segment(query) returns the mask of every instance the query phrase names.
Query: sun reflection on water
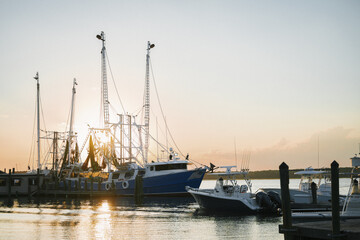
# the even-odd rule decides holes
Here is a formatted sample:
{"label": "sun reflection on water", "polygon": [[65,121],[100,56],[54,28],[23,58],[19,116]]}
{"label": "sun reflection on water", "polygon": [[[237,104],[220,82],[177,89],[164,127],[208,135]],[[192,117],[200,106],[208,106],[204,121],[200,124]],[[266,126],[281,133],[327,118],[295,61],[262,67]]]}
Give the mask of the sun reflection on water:
{"label": "sun reflection on water", "polygon": [[96,239],[111,239],[112,235],[111,216],[111,212],[109,204],[107,200],[103,200],[101,204],[97,209],[96,214],[92,222],[93,227],[95,232],[94,233]]}

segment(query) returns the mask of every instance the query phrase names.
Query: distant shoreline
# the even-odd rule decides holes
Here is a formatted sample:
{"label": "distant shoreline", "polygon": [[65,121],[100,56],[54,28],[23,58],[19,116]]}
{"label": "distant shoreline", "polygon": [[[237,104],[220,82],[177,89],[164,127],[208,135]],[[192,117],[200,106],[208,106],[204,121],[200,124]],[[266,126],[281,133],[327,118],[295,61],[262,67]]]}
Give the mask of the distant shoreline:
{"label": "distant shoreline", "polygon": [[[280,179],[279,170],[263,170],[261,171],[250,171],[248,175],[250,179]],[[292,169],[294,170],[289,170],[289,178],[292,179],[300,179],[301,175],[296,175],[293,173],[304,170],[305,169]],[[216,180],[218,177],[215,175],[209,175],[207,172],[204,177],[204,180]],[[350,173],[352,169],[351,167],[346,167],[344,168],[339,168],[339,172],[342,173]],[[329,176],[332,169],[328,168],[324,168],[326,169],[320,169],[329,172]],[[347,178],[349,177],[345,175],[341,175],[338,177],[343,178]]]}

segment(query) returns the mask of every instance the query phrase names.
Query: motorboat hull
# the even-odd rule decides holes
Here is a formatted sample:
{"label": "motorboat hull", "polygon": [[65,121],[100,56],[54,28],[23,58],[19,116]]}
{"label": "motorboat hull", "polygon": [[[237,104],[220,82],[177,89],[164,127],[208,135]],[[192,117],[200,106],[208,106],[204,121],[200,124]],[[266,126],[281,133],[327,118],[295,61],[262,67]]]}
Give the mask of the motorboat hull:
{"label": "motorboat hull", "polygon": [[188,190],[188,191],[194,198],[199,205],[201,209],[205,209],[206,211],[217,212],[230,212],[234,213],[247,215],[250,214],[255,214],[259,212],[260,211],[260,207],[250,207],[246,204],[244,203],[245,199],[236,199],[221,197],[210,193],[193,191],[192,190]]}

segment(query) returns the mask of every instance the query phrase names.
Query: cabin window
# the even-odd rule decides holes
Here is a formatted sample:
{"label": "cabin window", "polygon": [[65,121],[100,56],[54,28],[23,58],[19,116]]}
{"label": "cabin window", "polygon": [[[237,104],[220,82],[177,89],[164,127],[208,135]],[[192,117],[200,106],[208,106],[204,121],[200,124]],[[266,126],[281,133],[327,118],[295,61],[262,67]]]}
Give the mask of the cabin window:
{"label": "cabin window", "polygon": [[168,170],[181,169],[187,169],[187,164],[183,163],[179,164],[169,164],[159,165],[155,166],[155,170],[158,171]]}
{"label": "cabin window", "polygon": [[151,166],[150,169],[150,171],[153,171],[154,170],[154,166]]}
{"label": "cabin window", "polygon": [[13,179],[12,180],[12,184],[10,185],[15,186],[21,186],[21,179],[17,178]]}
{"label": "cabin window", "polygon": [[7,181],[5,181],[7,180],[3,178],[1,179],[0,180],[0,186],[6,186]]}
{"label": "cabin window", "polygon": [[29,178],[28,182],[29,180],[29,185],[37,185],[37,181],[38,183],[37,178]]}
{"label": "cabin window", "polygon": [[121,173],[113,173],[112,178],[113,179],[118,179],[120,174]]}

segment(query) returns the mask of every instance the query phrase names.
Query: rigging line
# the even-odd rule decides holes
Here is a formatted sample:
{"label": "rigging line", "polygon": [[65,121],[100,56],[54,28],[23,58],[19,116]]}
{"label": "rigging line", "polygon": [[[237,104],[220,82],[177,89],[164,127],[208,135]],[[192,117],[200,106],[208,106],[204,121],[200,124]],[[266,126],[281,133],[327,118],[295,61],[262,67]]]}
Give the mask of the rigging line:
{"label": "rigging line", "polygon": [[[170,154],[170,153],[166,147],[166,146],[157,141],[151,134],[149,134],[150,138],[160,146],[166,153]],[[207,166],[195,160],[191,159],[188,161],[195,163],[195,165],[198,164],[203,166]]]}
{"label": "rigging line", "polygon": [[165,119],[165,115],[164,115],[162,106],[160,100],[157,88],[153,71],[152,66],[151,58],[149,58],[149,60],[152,76],[153,81],[155,89],[157,96],[157,98],[162,115],[163,118],[166,126],[167,131],[168,131],[171,138],[175,146],[179,152],[184,158],[185,156],[181,151],[177,145],[168,127],[167,123]]}
{"label": "rigging line", "polygon": [[[47,131],[47,129],[44,115],[43,110],[41,95],[39,96],[40,100],[40,103],[41,113],[44,125],[45,131],[46,133]],[[46,146],[46,144],[49,145],[49,139],[45,139],[44,143],[43,144],[44,148],[42,148],[43,150]],[[43,155],[44,157],[44,154]]]}
{"label": "rigging line", "polygon": [[245,150],[243,150],[242,155],[241,168],[242,171],[244,168],[244,164],[245,154]]}
{"label": "rigging line", "polygon": [[40,104],[41,112],[43,120],[44,126],[45,132],[47,128],[46,125],[44,116],[42,103],[41,96],[40,97]]}
{"label": "rigging line", "polygon": [[244,166],[245,171],[247,168],[248,157],[248,153],[249,153],[247,149],[246,148],[245,155],[244,161],[245,159]]}
{"label": "rigging line", "polygon": [[237,155],[236,142],[236,137],[234,137],[234,141],[235,155],[235,160],[236,170],[238,168],[237,163]]}
{"label": "rigging line", "polygon": [[111,77],[113,81],[116,92],[120,103],[123,110],[124,115],[126,112],[120,97],[115,81],[113,75],[109,60],[108,55],[106,50],[105,52],[106,57],[108,64],[108,66],[110,71]]}
{"label": "rigging line", "polygon": [[[35,129],[36,115],[36,100],[35,103],[35,109],[34,113],[33,128],[33,132],[32,136],[31,145],[30,153],[28,163],[28,167],[30,166],[31,158],[34,146],[35,136],[34,138],[35,133]],[[34,158],[33,160],[32,169],[34,169]]]}
{"label": "rigging line", "polygon": [[114,106],[110,103],[109,104],[109,105],[112,111],[114,111],[116,113],[117,112]]}
{"label": "rigging line", "polygon": [[[160,129],[160,133],[162,134],[162,137],[166,137],[164,136],[166,135],[161,127],[161,126],[158,125],[158,129]],[[156,118],[157,118],[157,117],[153,111],[152,109],[152,113],[153,115],[152,116]]]}
{"label": "rigging line", "polygon": [[142,110],[143,110],[143,106],[140,107],[131,113],[130,115],[133,116],[137,117]]}
{"label": "rigging line", "polygon": [[248,171],[249,167],[250,159],[251,155],[251,151],[249,150],[248,149],[247,156],[247,161],[246,168]]}

